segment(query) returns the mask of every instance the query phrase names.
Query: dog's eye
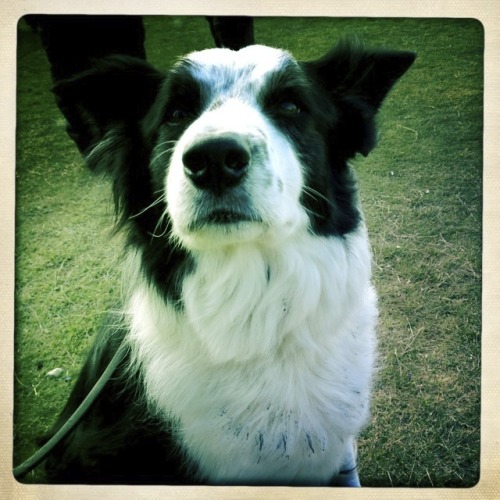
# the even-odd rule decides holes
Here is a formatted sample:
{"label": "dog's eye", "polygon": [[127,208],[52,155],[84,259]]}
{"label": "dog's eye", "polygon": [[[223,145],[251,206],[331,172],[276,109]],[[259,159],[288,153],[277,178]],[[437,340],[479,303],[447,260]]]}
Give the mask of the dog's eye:
{"label": "dog's eye", "polygon": [[301,113],[301,108],[298,103],[292,100],[284,100],[279,103],[278,107],[279,111],[287,115],[296,115],[300,113]]}
{"label": "dog's eye", "polygon": [[167,121],[173,123],[179,123],[184,121],[188,119],[191,115],[191,113],[187,110],[183,108],[177,108],[170,110],[167,114]]}

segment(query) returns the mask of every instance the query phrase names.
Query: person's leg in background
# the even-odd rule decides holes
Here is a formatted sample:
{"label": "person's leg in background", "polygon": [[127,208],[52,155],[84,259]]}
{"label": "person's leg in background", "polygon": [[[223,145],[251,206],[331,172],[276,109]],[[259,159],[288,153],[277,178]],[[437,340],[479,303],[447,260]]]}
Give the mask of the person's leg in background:
{"label": "person's leg in background", "polygon": [[254,37],[253,18],[241,16],[232,16],[212,17],[208,16],[207,19],[209,23],[212,36],[217,47],[225,47],[233,50],[237,50],[245,46],[255,44]]}
{"label": "person's leg in background", "polygon": [[[145,34],[142,18],[138,16],[97,16],[75,15],[33,15],[26,18],[27,23],[38,32],[49,63],[53,83],[72,77],[76,74],[91,68],[95,60],[113,54],[124,54],[145,59],[146,55],[144,46]],[[56,103],[67,121],[67,132],[82,153],[87,150],[93,140],[94,134],[78,112],[56,96]]]}

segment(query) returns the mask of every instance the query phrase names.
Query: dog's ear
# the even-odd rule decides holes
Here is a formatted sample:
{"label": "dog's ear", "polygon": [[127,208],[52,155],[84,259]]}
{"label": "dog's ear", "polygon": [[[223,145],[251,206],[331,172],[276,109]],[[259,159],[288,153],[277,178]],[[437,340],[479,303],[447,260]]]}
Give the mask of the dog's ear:
{"label": "dog's ear", "polygon": [[306,72],[325,90],[340,112],[339,122],[343,125],[339,131],[342,136],[337,142],[345,147],[347,156],[352,156],[358,152],[366,156],[374,148],[376,141],[375,116],[384,99],[399,78],[409,69],[416,57],[415,53],[408,51],[402,51],[365,48],[361,42],[355,38],[346,38],[338,43],[330,52],[318,60],[305,63]]}
{"label": "dog's ear", "polygon": [[163,80],[164,75],[142,59],[126,56],[112,56],[95,60],[90,69],[73,77],[56,83],[53,88],[58,105],[68,121],[68,133],[74,139],[82,153],[88,153],[90,149],[103,139],[105,134],[112,128],[136,123],[144,117],[155,100]]}

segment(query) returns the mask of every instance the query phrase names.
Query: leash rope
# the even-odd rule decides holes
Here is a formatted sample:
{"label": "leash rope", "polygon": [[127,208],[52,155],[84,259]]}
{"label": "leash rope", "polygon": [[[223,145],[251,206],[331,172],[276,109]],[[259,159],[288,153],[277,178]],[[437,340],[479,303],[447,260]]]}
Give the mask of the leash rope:
{"label": "leash rope", "polygon": [[126,349],[120,346],[104,371],[89,393],[75,411],[58,431],[36,452],[28,459],[20,465],[14,468],[13,473],[15,479],[19,480],[45,460],[59,442],[68,435],[79,422],[102,391],[105,386],[120,363],[124,358]]}

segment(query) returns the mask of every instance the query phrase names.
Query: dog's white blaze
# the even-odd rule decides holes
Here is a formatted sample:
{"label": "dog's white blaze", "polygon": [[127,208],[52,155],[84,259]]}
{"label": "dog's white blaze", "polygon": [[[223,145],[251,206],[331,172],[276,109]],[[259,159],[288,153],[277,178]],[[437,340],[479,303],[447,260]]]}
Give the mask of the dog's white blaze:
{"label": "dog's white blaze", "polygon": [[284,482],[327,483],[343,464],[350,452],[353,438],[368,420],[370,381],[373,368],[375,343],[373,331],[377,312],[375,295],[370,284],[370,252],[363,229],[344,240],[315,237],[304,232],[275,247],[261,248],[257,245],[244,245],[223,251],[204,252],[197,255],[197,270],[185,280],[183,290],[184,310],[177,310],[163,301],[149,286],[143,283],[136,287],[130,301],[131,333],[130,341],[137,360],[142,366],[149,398],[160,412],[179,421],[178,433],[190,459],[199,467],[200,474],[213,482]]}
{"label": "dog's white blaze", "polygon": [[[217,92],[213,91],[217,104],[214,110],[209,108],[185,132],[177,143],[171,161],[165,183],[167,210],[172,220],[174,236],[183,244],[192,249],[199,249],[261,238],[267,232],[268,238],[281,240],[299,226],[307,224],[308,218],[299,201],[303,181],[302,168],[292,145],[278,129],[265,117],[256,100],[259,89],[265,83],[265,75],[280,65],[285,53],[268,47],[254,46],[238,52],[238,57],[231,51],[208,50],[190,56],[195,62],[203,59],[204,63],[196,72],[199,79],[208,87],[224,86],[225,78],[232,84]],[[250,143],[252,155],[249,171],[241,187],[248,194],[252,204],[252,209],[262,222],[247,222],[225,226],[215,226],[191,231],[190,225],[196,217],[201,192],[186,178],[183,169],[182,155],[191,144],[203,138],[220,135],[226,133],[242,138]],[[241,81],[232,82],[230,76],[238,67],[247,68],[250,60],[252,71]],[[217,71],[211,70],[212,64],[218,67]]]}

